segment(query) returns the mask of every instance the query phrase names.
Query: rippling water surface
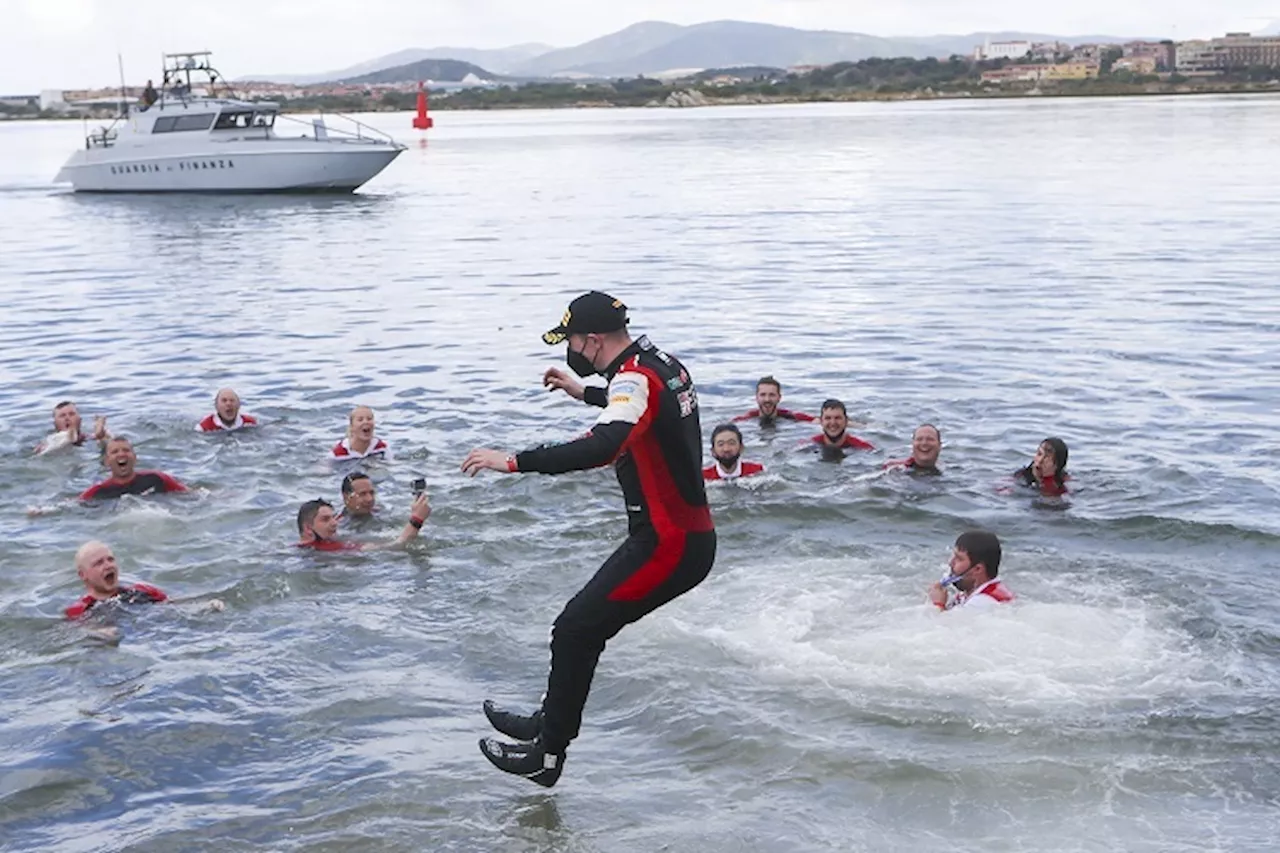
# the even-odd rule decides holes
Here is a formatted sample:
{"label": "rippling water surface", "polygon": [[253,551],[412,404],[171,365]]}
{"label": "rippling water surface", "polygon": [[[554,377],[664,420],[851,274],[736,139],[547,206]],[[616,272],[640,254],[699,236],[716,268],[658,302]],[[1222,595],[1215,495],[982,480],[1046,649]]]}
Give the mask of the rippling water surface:
{"label": "rippling water surface", "polygon": [[[1280,833],[1280,650],[1273,585],[1280,562],[1277,148],[1280,102],[1266,98],[1185,98],[441,115],[428,147],[415,146],[354,198],[96,197],[49,190],[48,181],[82,136],[79,123],[0,123],[0,445],[6,452],[0,556],[0,846],[7,850],[1262,850]],[[778,374],[789,405],[814,411],[825,396],[841,397],[879,451],[827,465],[796,449],[809,428],[747,429],[748,455],[770,465],[764,478],[711,491],[721,545],[714,573],[700,588],[619,635],[606,652],[563,781],[549,793],[491,770],[476,751],[483,697],[530,705],[544,687],[549,622],[625,532],[613,474],[462,478],[457,464],[472,445],[518,448],[582,431],[591,412],[539,388],[540,373],[563,356],[538,340],[574,294],[595,286],[632,305],[633,326],[686,360],[700,386],[704,429],[749,407],[756,376]],[[371,466],[383,511],[366,536],[393,535],[405,518],[413,477],[426,476],[436,512],[407,554],[299,555],[291,546],[298,503],[337,495],[339,475],[325,458],[355,403],[371,404],[396,457]],[[63,397],[134,438],[141,461],[199,486],[195,494],[81,509],[72,498],[102,474],[92,452],[30,456]],[[121,641],[107,646],[57,617],[79,594],[71,554],[91,536],[112,544],[126,573],[182,597],[225,599],[221,615],[182,605],[104,613]],[[936,613],[923,602],[957,532],[981,524],[1002,535],[1005,579],[1020,601],[996,614]],[[997,488],[1047,434],[1069,441],[1075,489],[1067,505],[1047,505]],[[866,476],[906,450],[912,427],[927,420],[942,427],[946,476],[928,483]],[[254,433],[200,437],[191,428],[225,384],[266,424]],[[373,118],[408,138],[406,115]]]}

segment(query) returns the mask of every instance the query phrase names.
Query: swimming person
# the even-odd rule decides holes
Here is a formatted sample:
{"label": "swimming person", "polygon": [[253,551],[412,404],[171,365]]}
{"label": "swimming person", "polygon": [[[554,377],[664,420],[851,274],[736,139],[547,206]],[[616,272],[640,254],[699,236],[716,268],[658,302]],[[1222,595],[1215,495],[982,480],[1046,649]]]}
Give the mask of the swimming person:
{"label": "swimming person", "polygon": [[356,406],[349,415],[349,424],[346,436],[332,448],[332,457],[339,459],[356,459],[372,457],[381,457],[385,459],[389,457],[389,448],[388,443],[374,435],[375,421],[373,410],[366,406]]}
{"label": "swimming person", "polygon": [[1031,464],[1015,472],[1014,479],[1024,486],[1038,488],[1043,496],[1060,496],[1067,493],[1066,481],[1070,478],[1065,469],[1068,459],[1068,447],[1061,438],[1051,437],[1044,440],[1038,447]]}
{"label": "swimming person", "polygon": [[[162,590],[149,584],[139,583],[124,585],[119,584],[119,570],[116,558],[110,547],[99,541],[88,541],[79,548],[75,556],[75,566],[78,574],[85,586],[86,594],[74,604],[66,608],[64,612],[68,619],[78,619],[100,604],[110,601],[118,601],[125,604],[144,604],[165,602],[171,600]],[[222,611],[225,605],[220,599],[211,599],[206,606],[213,611]]]}
{"label": "swimming person", "polygon": [[741,460],[743,445],[742,433],[738,427],[730,422],[716,426],[711,437],[711,452],[714,460],[713,464],[703,469],[703,478],[708,481],[736,479],[755,475],[764,472],[765,466],[759,463]]}
{"label": "swimming person", "polygon": [[530,716],[499,710],[491,700],[484,703],[485,714],[498,731],[522,742],[513,744],[490,738],[480,739],[480,750],[495,766],[549,788],[557,783],[563,768],[568,745],[577,736],[596,665],[607,642],[626,626],[702,583],[714,563],[716,537],[702,476],[702,445],[696,389],[683,364],[642,337],[633,340],[628,332],[625,304],[594,290],[573,300],[559,325],[542,335],[549,346],[567,342],[567,365],[581,377],[604,374],[609,388],[588,388],[554,367],[544,375],[544,385],[604,409],[586,435],[563,444],[544,445],[515,454],[484,448],[473,449],[462,463],[462,471],[473,476],[481,470],[557,474],[614,464],[627,509],[629,535],[558,615],[552,628],[550,674],[540,710]]}
{"label": "swimming person", "polygon": [[823,451],[825,458],[829,453],[843,457],[845,449],[874,450],[874,445],[846,431],[849,421],[845,404],[837,399],[827,399],[822,405],[820,419],[822,432],[812,438],[811,443]]}
{"label": "swimming person", "polygon": [[916,475],[941,475],[937,464],[941,448],[940,430],[932,424],[922,424],[913,432],[911,456],[905,459],[887,461],[883,467],[887,470],[899,470]]}
{"label": "swimming person", "polygon": [[[82,420],[75,402],[64,400],[55,405],[53,412],[53,422],[54,432],[41,441],[34,450],[37,455],[47,453],[70,446],[82,446],[88,437],[82,431]],[[101,449],[105,449],[105,442],[111,437],[106,427],[106,418],[98,415],[95,419],[92,438],[98,441]]]}
{"label": "swimming person", "polygon": [[[1002,556],[1001,544],[995,533],[972,529],[963,533],[957,538],[949,564],[950,575],[929,587],[928,594],[932,603],[942,611],[962,607],[987,607],[1012,601],[1014,595],[997,579]],[[957,589],[956,595],[949,597],[948,586]]]}
{"label": "swimming person", "polygon": [[340,484],[343,508],[338,514],[338,520],[361,519],[369,518],[375,513],[376,490],[372,479],[364,472],[357,471],[346,474]]}
{"label": "swimming person", "polygon": [[105,462],[112,473],[111,477],[88,488],[79,497],[80,501],[115,498],[125,495],[145,495],[154,493],[181,492],[189,491],[187,486],[167,473],[151,470],[136,470],[137,457],[129,438],[118,436],[108,440],[105,455]]}
{"label": "swimming person", "polygon": [[411,506],[409,519],[397,539],[378,542],[361,542],[341,540],[337,538],[339,518],[332,504],[322,499],[307,501],[299,508],[296,520],[299,536],[296,546],[321,551],[350,551],[389,550],[403,547],[418,536],[423,525],[432,512],[426,493],[421,493],[416,496]]}
{"label": "swimming person", "polygon": [[219,390],[215,396],[215,411],[204,418],[196,425],[196,430],[204,433],[237,430],[258,425],[255,417],[241,413],[241,401],[234,389],[224,388]]}
{"label": "swimming person", "polygon": [[758,380],[755,396],[757,407],[734,418],[735,422],[750,420],[757,420],[761,427],[774,427],[779,419],[799,422],[813,422],[818,419],[811,415],[778,407],[782,397],[781,383],[770,374]]}

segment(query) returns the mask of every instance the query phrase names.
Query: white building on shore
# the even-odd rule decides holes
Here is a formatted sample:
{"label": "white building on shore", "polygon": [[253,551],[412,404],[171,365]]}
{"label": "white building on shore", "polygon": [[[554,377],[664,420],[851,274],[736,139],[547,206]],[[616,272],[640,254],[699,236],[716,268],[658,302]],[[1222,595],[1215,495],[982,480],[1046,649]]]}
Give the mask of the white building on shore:
{"label": "white building on shore", "polygon": [[1024,59],[1032,50],[1032,44],[1027,41],[1001,41],[993,42],[988,40],[982,45],[976,46],[974,52],[974,58],[978,60],[1015,59]]}

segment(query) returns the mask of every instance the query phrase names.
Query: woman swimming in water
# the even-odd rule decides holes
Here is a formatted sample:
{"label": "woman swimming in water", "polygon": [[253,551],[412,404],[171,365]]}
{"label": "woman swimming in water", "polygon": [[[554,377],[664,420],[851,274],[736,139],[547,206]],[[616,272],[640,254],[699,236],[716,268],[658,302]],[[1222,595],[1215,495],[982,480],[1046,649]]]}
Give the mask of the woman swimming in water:
{"label": "woman swimming in water", "polygon": [[1060,496],[1068,493],[1065,483],[1069,476],[1066,471],[1068,456],[1068,447],[1061,438],[1052,437],[1044,440],[1039,446],[1031,464],[1015,473],[1014,478],[1020,483],[1029,487],[1037,487],[1044,496]]}

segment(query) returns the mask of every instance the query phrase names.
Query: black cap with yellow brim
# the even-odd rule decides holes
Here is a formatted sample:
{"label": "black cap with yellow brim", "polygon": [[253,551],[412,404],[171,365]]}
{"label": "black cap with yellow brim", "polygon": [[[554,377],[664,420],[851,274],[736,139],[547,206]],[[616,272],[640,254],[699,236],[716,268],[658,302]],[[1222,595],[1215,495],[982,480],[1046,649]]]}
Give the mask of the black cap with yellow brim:
{"label": "black cap with yellow brim", "polygon": [[555,345],[564,342],[570,334],[608,333],[624,329],[627,324],[626,306],[619,300],[599,291],[591,291],[574,299],[565,312],[559,325],[547,331],[542,337],[546,344]]}

